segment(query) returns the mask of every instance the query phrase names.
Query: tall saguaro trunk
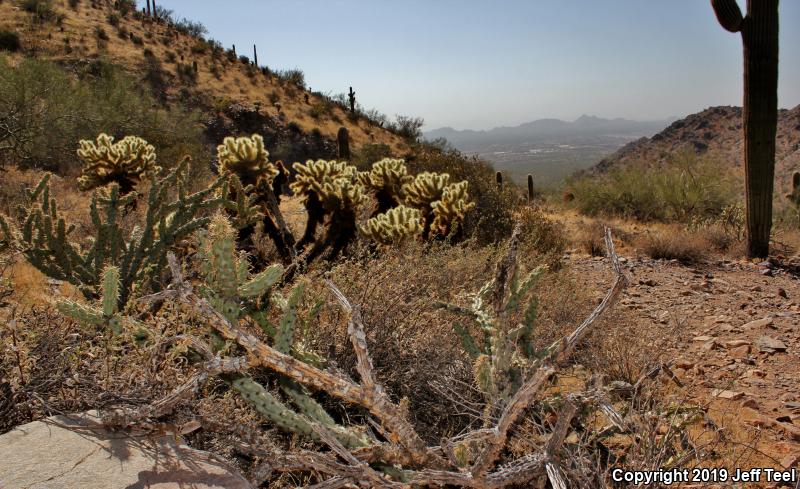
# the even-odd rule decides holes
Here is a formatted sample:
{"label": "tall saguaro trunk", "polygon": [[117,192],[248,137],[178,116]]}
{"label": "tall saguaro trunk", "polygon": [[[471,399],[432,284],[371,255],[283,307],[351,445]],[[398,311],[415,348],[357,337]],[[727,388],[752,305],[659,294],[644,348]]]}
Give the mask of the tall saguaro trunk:
{"label": "tall saguaro trunk", "polygon": [[747,252],[749,257],[766,257],[769,252],[769,243],[772,221],[772,203],[774,186],[775,142],[777,126],[778,44],[778,10],[779,0],[747,0],[747,15],[743,16],[735,0],[711,0],[716,16],[723,28],[731,32],[741,32],[744,57],[744,98],[743,102],[745,150],[747,242]]}

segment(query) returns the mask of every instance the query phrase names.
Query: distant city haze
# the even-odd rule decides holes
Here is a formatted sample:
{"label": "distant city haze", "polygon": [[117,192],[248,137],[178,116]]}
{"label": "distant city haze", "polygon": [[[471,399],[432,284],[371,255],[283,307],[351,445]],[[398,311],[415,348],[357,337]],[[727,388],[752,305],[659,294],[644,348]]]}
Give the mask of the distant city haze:
{"label": "distant city haze", "polygon": [[[447,126],[459,129],[488,129],[498,126],[511,126],[546,117],[572,121],[583,114],[639,120],[659,120],[689,114],[714,105],[742,105],[742,50],[740,36],[723,30],[716,21],[709,0],[563,0],[412,0],[392,2],[385,0],[284,0],[278,1],[158,0],[158,5],[174,10],[176,16],[202,22],[209,30],[208,36],[251,57],[253,43],[257,44],[259,63],[276,69],[299,68],[305,72],[307,83],[315,91],[338,93],[353,85],[358,101],[366,108],[375,108],[392,118],[398,114],[424,117],[426,130]],[[800,104],[800,0],[781,0],[779,106],[785,108]]]}

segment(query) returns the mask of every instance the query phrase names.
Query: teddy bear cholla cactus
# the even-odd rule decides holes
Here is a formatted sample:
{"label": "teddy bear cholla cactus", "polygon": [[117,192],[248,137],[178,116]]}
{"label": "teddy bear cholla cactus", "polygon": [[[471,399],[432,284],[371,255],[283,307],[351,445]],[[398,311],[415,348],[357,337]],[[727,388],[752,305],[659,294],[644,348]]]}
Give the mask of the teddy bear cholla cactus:
{"label": "teddy bear cholla cactus", "polygon": [[229,176],[230,180],[231,200],[237,205],[229,207],[229,212],[235,217],[237,226],[240,230],[240,242],[243,248],[251,253],[251,257],[255,260],[255,245],[253,238],[257,222],[261,221],[265,232],[274,242],[278,251],[287,262],[294,258],[293,249],[293,240],[283,220],[278,206],[283,184],[288,180],[288,173],[281,162],[274,164],[269,161],[269,154],[265,148],[262,136],[255,134],[250,137],[226,137],[217,149],[219,175]]}
{"label": "teddy bear cholla cactus", "polygon": [[295,180],[289,186],[295,194],[304,196],[304,203],[307,213],[307,219],[304,234],[297,244],[298,250],[315,241],[315,236],[318,225],[322,224],[328,212],[323,204],[323,188],[326,183],[330,183],[339,178],[343,178],[347,180],[352,180],[356,178],[357,171],[355,167],[343,162],[320,160],[309,160],[304,164],[297,162],[293,166],[296,172]]}
{"label": "teddy bear cholla cactus", "polygon": [[358,227],[361,234],[371,240],[380,244],[389,245],[399,243],[408,239],[412,239],[422,233],[422,223],[421,214],[418,210],[401,205],[369,219],[364,226]]}
{"label": "teddy bear cholla cactus", "polygon": [[375,197],[377,201],[377,208],[372,216],[384,213],[390,209],[398,206],[402,199],[402,186],[414,180],[414,176],[409,176],[404,160],[398,159],[385,158],[372,165],[371,171],[367,172],[362,172],[358,174],[358,181],[367,188],[375,192]]}
{"label": "teddy bear cholla cactus", "polygon": [[449,185],[443,189],[442,195],[441,199],[432,203],[434,219],[431,226],[433,231],[439,236],[446,237],[451,235],[451,233],[460,231],[462,223],[467,212],[475,207],[475,203],[469,201],[468,188],[468,181],[464,181]]}
{"label": "teddy bear cholla cactus", "polygon": [[113,137],[101,132],[96,141],[86,140],[79,141],[80,147],[77,151],[77,155],[83,160],[82,175],[78,178],[79,188],[85,191],[106,185],[113,182],[118,184],[122,195],[130,193],[143,177],[153,178],[161,169],[156,163],[156,155],[155,148],[142,138],[135,136],[127,136],[115,143]]}

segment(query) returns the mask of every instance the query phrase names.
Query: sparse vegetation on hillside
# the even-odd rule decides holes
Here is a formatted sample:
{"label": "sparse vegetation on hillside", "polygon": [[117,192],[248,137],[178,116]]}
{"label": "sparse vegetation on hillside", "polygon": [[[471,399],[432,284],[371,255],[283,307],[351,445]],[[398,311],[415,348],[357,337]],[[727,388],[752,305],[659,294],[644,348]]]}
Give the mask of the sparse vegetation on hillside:
{"label": "sparse vegetation on hillside", "polygon": [[739,193],[733,177],[720,170],[720,165],[713,158],[696,156],[690,153],[682,153],[673,157],[669,162],[654,167],[640,161],[613,168],[608,172],[596,175],[587,175],[576,178],[568,184],[568,190],[574,198],[574,205],[582,212],[588,215],[620,216],[646,221],[673,221],[687,223],[693,219],[715,218],[727,207],[735,203]]}
{"label": "sparse vegetation on hillside", "polygon": [[39,168],[74,175],[80,169],[75,154],[78,140],[94,138],[98,133],[105,131],[114,136],[120,137],[130,134],[139,134],[152,144],[165,161],[177,161],[185,154],[192,155],[199,170],[208,159],[203,143],[203,137],[198,114],[175,107],[169,110],[159,109],[156,101],[133,80],[117,68],[102,62],[95,62],[85,66],[73,66],[70,71],[47,61],[24,60],[13,70],[6,59],[0,57],[0,120],[8,127],[0,135],[0,165],[14,164],[26,168]]}

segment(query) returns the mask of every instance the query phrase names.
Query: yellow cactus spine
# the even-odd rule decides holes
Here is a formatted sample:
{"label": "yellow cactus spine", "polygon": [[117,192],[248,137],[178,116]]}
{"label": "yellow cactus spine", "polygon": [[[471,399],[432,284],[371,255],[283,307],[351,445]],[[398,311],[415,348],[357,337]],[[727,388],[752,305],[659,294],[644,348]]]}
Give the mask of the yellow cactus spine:
{"label": "yellow cactus spine", "polygon": [[368,220],[365,225],[358,228],[362,235],[377,243],[387,245],[399,243],[420,235],[423,230],[421,214],[419,210],[400,205],[400,206],[390,209],[386,213],[380,214]]}
{"label": "yellow cactus spine", "polygon": [[468,188],[468,181],[462,181],[457,183],[449,185],[443,190],[441,199],[432,203],[434,219],[432,223],[432,229],[438,236],[445,237],[450,236],[452,233],[457,234],[461,229],[461,225],[467,212],[475,207],[475,203],[469,201]]}
{"label": "yellow cactus spine", "polygon": [[156,155],[155,148],[143,139],[135,136],[127,136],[118,142],[114,143],[114,137],[101,133],[95,141],[87,140],[80,140],[77,154],[84,163],[81,176],[78,180],[80,190],[86,191],[112,183],[117,183],[120,187],[120,193],[124,195],[132,191],[142,178],[153,178],[161,169],[156,163]]}

